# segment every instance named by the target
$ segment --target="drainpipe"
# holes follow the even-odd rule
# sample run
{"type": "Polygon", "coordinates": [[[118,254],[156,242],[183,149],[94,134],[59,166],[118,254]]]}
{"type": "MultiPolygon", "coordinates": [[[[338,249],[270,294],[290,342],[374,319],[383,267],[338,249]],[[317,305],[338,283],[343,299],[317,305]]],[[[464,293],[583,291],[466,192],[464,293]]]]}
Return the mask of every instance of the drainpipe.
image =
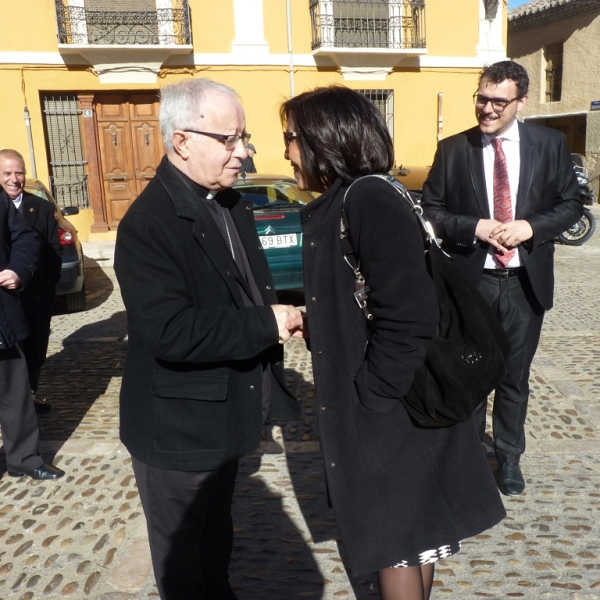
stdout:
{"type": "Polygon", "coordinates": [[[30,159],[31,173],[31,178],[37,179],[37,175],[35,159],[33,146],[33,142],[31,129],[30,114],[26,106],[24,109],[24,118],[28,141],[30,159]]]}
{"type": "Polygon", "coordinates": [[[443,130],[443,92],[438,92],[438,129],[437,138],[438,142],[442,140],[443,130]]]}
{"type": "Polygon", "coordinates": [[[293,56],[292,31],[292,26],[291,11],[290,0],[286,0],[287,31],[288,43],[289,62],[290,78],[290,91],[291,97],[295,97],[294,65],[293,56]]]}

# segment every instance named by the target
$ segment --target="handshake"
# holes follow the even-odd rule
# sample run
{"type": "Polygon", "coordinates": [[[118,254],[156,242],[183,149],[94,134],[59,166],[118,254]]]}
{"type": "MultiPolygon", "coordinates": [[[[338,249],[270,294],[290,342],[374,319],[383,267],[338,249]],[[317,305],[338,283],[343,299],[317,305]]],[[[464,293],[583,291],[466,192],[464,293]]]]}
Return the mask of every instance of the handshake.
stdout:
{"type": "Polygon", "coordinates": [[[308,330],[306,322],[306,314],[295,307],[290,305],[272,305],[271,307],[276,318],[279,331],[279,344],[285,344],[291,337],[304,338],[308,338],[308,330]]]}

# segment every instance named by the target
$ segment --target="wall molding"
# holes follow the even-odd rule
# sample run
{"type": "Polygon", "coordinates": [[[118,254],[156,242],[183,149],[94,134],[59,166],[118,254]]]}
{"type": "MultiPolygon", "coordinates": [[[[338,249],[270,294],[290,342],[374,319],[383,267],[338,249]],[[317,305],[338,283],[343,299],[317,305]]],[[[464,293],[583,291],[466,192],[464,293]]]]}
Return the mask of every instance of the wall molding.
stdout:
{"type": "MultiPolygon", "coordinates": [[[[166,65],[188,63],[192,66],[269,66],[289,68],[289,54],[263,54],[259,56],[241,55],[237,53],[196,53],[180,57],[172,57],[166,61],[166,65]]],[[[399,61],[398,67],[427,68],[481,68],[485,65],[485,61],[482,57],[472,56],[435,56],[425,55],[416,57],[406,57],[399,61]]],[[[71,64],[83,65],[88,64],[76,56],[66,57],[57,52],[29,52],[25,51],[9,52],[0,52],[0,64],[39,65],[54,65],[63,66],[71,64]]],[[[315,57],[311,54],[294,54],[293,58],[295,67],[306,67],[317,68],[315,57]]]]}

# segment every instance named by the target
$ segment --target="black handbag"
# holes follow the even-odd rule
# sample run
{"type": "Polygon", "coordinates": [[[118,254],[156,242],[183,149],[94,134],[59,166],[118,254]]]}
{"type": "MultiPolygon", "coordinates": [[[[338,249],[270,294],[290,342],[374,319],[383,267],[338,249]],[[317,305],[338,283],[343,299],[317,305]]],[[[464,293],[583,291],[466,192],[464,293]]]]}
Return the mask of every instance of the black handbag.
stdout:
{"type": "MultiPolygon", "coordinates": [[[[385,175],[370,175],[386,180],[410,206],[418,221],[424,237],[426,267],[433,281],[439,309],[439,322],[437,334],[432,339],[423,365],[416,370],[412,385],[402,401],[407,411],[415,423],[423,427],[443,427],[467,420],[477,407],[500,382],[506,373],[505,361],[509,350],[509,344],[504,330],[490,307],[473,284],[454,263],[452,258],[443,251],[430,223],[424,218],[422,209],[404,186],[393,177],[385,175]]],[[[368,308],[368,287],[360,270],[360,260],[351,243],[344,210],[346,197],[352,185],[346,191],[342,207],[341,232],[342,250],[346,261],[355,274],[355,299],[369,322],[375,318],[368,308]]]]}

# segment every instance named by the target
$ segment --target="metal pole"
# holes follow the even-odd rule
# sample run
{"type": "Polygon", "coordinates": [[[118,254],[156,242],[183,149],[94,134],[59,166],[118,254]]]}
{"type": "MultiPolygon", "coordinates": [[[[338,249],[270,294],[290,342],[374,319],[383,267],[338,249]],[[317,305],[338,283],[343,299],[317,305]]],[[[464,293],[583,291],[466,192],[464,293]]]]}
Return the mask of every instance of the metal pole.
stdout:
{"type": "Polygon", "coordinates": [[[443,92],[438,92],[438,129],[437,138],[438,142],[442,140],[443,122],[443,92]]]}
{"type": "Polygon", "coordinates": [[[290,91],[291,97],[295,97],[294,63],[293,58],[292,28],[291,8],[290,0],[286,0],[287,24],[288,49],[289,57],[290,81],[290,91]]]}
{"type": "Polygon", "coordinates": [[[31,173],[31,178],[37,179],[37,175],[35,158],[33,146],[33,142],[31,128],[30,116],[27,106],[24,109],[24,118],[28,141],[30,159],[31,173]]]}

